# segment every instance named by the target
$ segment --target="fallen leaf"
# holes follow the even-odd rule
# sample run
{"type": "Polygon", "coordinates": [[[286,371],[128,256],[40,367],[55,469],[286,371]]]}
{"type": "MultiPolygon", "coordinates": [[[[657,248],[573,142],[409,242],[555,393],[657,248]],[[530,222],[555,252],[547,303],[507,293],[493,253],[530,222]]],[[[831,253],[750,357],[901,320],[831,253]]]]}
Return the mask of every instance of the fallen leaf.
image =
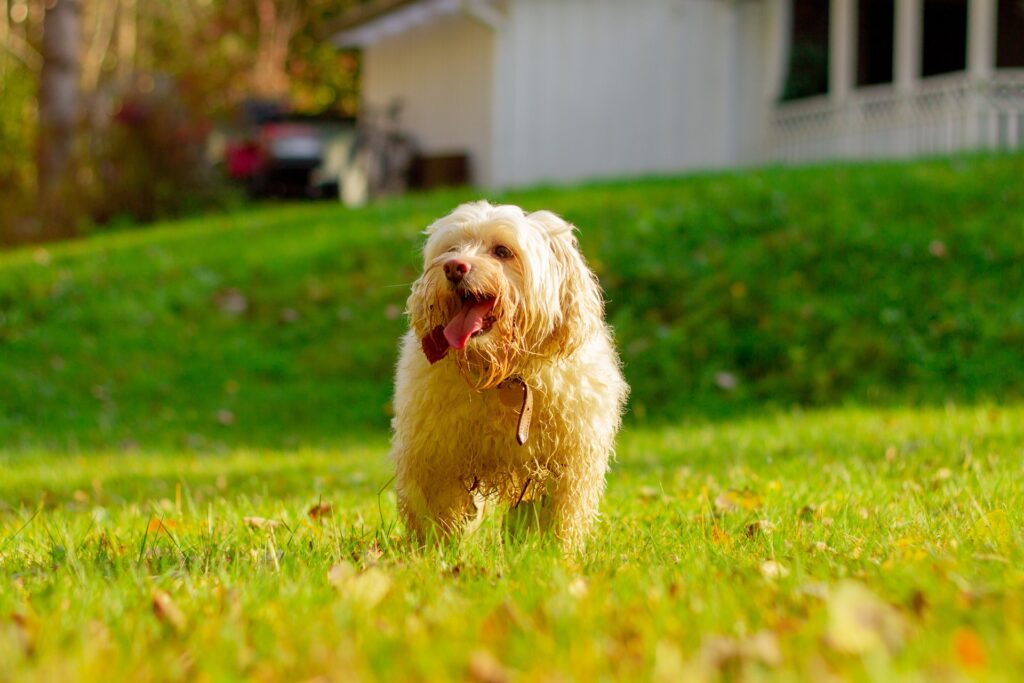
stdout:
{"type": "Polygon", "coordinates": [[[152,594],[152,608],[154,613],[158,620],[171,626],[175,631],[180,632],[184,631],[187,625],[187,621],[185,615],[176,605],[168,593],[158,589],[153,589],[152,594]]]}
{"type": "Polygon", "coordinates": [[[965,668],[974,669],[987,669],[987,658],[983,642],[976,633],[966,628],[958,628],[953,635],[953,648],[959,661],[965,668]]]}
{"type": "Polygon", "coordinates": [[[733,391],[738,385],[738,379],[733,373],[727,372],[719,372],[714,376],[715,384],[721,389],[725,391],[733,391]]]}
{"type": "Polygon", "coordinates": [[[850,579],[840,583],[831,591],[827,600],[828,620],[826,631],[826,641],[835,650],[851,654],[863,654],[877,650],[898,651],[904,642],[906,627],[904,619],[898,611],[883,601],[862,584],[850,579]]]}
{"type": "Polygon", "coordinates": [[[767,535],[771,534],[775,530],[775,526],[770,520],[757,520],[747,525],[746,529],[746,533],[748,537],[752,538],[760,534],[767,535]]]}
{"type": "Polygon", "coordinates": [[[155,533],[163,529],[168,532],[171,530],[175,529],[177,524],[175,520],[155,518],[152,518],[147,527],[147,533],[155,533]]]}
{"type": "MultiPolygon", "coordinates": [[[[758,664],[769,667],[779,667],[783,660],[776,636],[769,631],[762,631],[745,638],[735,638],[724,636],[713,636],[705,638],[696,658],[676,673],[674,678],[667,677],[663,680],[700,681],[720,681],[724,674],[728,675],[727,680],[747,680],[743,674],[744,668],[751,664],[758,664]]],[[[666,657],[666,664],[677,664],[666,657]]],[[[671,654],[671,650],[666,650],[666,654],[671,654]]],[[[664,673],[669,673],[667,666],[664,673]]]]}
{"type": "Polygon", "coordinates": [[[910,610],[919,618],[923,617],[928,609],[928,600],[924,592],[918,589],[911,594],[909,601],[910,610]]]}
{"type": "Polygon", "coordinates": [[[763,503],[762,498],[756,493],[749,489],[740,490],[730,489],[719,494],[714,501],[715,508],[724,512],[730,512],[742,508],[746,510],[753,510],[760,507],[763,503]]]}
{"type": "Polygon", "coordinates": [[[239,316],[246,312],[248,308],[248,302],[247,298],[242,292],[235,288],[230,288],[216,294],[214,298],[216,304],[223,313],[233,316],[239,316]]]}
{"type": "Polygon", "coordinates": [[[588,585],[586,579],[582,577],[578,577],[568,584],[568,590],[569,594],[578,599],[582,598],[588,593],[588,585]]]}
{"type": "Polygon", "coordinates": [[[328,575],[328,580],[343,596],[367,609],[371,609],[381,602],[390,590],[392,581],[389,576],[382,570],[375,566],[370,567],[361,573],[357,573],[355,568],[350,562],[344,561],[330,568],[328,575]]]}
{"type": "Polygon", "coordinates": [[[657,498],[661,496],[661,491],[655,487],[649,486],[643,486],[639,491],[639,496],[643,499],[648,500],[652,500],[657,498]]]}
{"type": "Polygon", "coordinates": [[[778,562],[773,560],[767,560],[760,566],[760,570],[763,576],[767,579],[783,578],[789,575],[789,570],[785,566],[778,562]]]}
{"type": "Polygon", "coordinates": [[[354,565],[347,561],[343,561],[329,568],[327,576],[329,583],[339,589],[343,587],[346,582],[356,574],[356,569],[354,565]]]}
{"type": "Polygon", "coordinates": [[[992,542],[999,544],[1003,544],[1009,541],[1011,533],[1009,518],[1005,510],[999,509],[995,509],[985,514],[977,520],[974,526],[975,535],[980,539],[992,542]]]}
{"type": "Polygon", "coordinates": [[[466,676],[476,683],[504,683],[510,680],[509,673],[493,654],[485,650],[478,650],[471,655],[466,676]]]}
{"type": "Polygon", "coordinates": [[[247,516],[243,518],[243,522],[248,526],[252,528],[257,528],[261,529],[266,528],[274,528],[281,525],[281,521],[255,516],[247,516]]]}
{"type": "Polygon", "coordinates": [[[728,533],[720,528],[716,523],[712,528],[711,533],[713,543],[727,548],[732,544],[728,533]]]}
{"type": "Polygon", "coordinates": [[[377,564],[384,554],[380,547],[378,542],[375,539],[368,547],[364,554],[364,562],[366,566],[372,566],[377,564]]]}
{"type": "Polygon", "coordinates": [[[38,624],[36,618],[31,613],[13,612],[10,617],[15,629],[16,640],[25,654],[30,655],[34,654],[36,649],[36,642],[38,630],[38,624]]]}
{"type": "Polygon", "coordinates": [[[320,502],[310,507],[307,513],[310,518],[315,521],[322,521],[324,519],[333,517],[333,509],[330,503],[320,502]]]}
{"type": "Polygon", "coordinates": [[[682,653],[675,644],[666,640],[661,640],[655,646],[655,657],[653,675],[653,680],[659,683],[674,683],[685,679],[687,671],[682,653]]]}

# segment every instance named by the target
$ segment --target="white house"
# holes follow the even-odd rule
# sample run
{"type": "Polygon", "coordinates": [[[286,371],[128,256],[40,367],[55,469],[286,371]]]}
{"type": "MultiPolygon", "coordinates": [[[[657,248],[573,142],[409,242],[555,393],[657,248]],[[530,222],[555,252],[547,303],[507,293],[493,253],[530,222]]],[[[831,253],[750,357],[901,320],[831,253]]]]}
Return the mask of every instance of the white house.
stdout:
{"type": "Polygon", "coordinates": [[[372,0],[341,18],[332,31],[336,45],[362,46],[364,101],[379,107],[398,100],[403,104],[402,122],[427,154],[469,153],[475,182],[489,187],[737,166],[763,162],[855,157],[909,156],[985,147],[1024,148],[1024,2],[1020,0],[372,0]]]}

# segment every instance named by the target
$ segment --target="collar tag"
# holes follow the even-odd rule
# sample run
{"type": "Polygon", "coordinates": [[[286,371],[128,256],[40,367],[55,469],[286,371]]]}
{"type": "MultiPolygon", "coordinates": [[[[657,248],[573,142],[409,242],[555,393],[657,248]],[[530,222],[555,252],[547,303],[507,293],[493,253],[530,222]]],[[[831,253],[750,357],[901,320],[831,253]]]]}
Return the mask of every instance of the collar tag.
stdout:
{"type": "Polygon", "coordinates": [[[516,440],[519,445],[524,445],[528,439],[533,409],[533,397],[532,392],[528,384],[518,377],[511,377],[503,382],[497,387],[499,399],[503,404],[511,408],[518,408],[517,412],[519,416],[516,432],[516,440]]]}

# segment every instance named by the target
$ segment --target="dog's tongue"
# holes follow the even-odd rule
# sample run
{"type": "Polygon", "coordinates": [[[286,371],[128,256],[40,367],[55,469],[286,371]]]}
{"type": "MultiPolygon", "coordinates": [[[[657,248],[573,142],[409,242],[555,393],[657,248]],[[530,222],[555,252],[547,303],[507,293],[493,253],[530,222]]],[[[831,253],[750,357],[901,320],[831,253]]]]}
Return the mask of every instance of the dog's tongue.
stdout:
{"type": "Polygon", "coordinates": [[[475,333],[483,328],[485,318],[495,306],[495,298],[489,298],[479,301],[470,298],[464,303],[462,309],[456,313],[444,329],[444,336],[452,348],[459,349],[464,348],[469,338],[475,333]]]}

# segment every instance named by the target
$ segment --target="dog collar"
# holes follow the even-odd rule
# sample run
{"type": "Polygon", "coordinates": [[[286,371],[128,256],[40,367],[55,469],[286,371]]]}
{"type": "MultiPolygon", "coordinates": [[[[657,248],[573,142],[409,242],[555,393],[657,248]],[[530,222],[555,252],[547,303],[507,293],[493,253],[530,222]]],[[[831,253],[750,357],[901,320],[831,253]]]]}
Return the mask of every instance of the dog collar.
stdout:
{"type": "Polygon", "coordinates": [[[528,438],[532,418],[533,406],[533,398],[532,391],[527,383],[519,375],[514,375],[505,379],[496,387],[499,399],[503,404],[513,409],[518,408],[518,420],[516,432],[516,440],[520,446],[524,445],[528,438]]]}

